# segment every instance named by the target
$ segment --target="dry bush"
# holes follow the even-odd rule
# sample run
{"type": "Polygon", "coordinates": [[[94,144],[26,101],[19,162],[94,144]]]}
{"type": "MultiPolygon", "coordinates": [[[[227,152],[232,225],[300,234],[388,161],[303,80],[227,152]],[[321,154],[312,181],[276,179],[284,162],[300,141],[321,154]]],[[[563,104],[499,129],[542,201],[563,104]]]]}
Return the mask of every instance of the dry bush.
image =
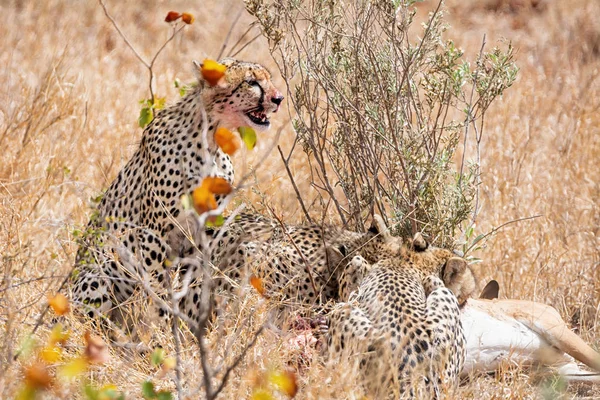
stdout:
{"type": "MultiPolygon", "coordinates": [[[[570,2],[546,2],[542,10],[496,13],[481,7],[479,1],[450,2],[446,20],[452,28],[447,36],[474,61],[485,33],[488,45],[507,38],[513,43],[520,72],[516,83],[487,111],[481,147],[480,209],[474,234],[484,233],[508,221],[542,213],[543,218],[504,227],[475,254],[484,260],[476,269],[482,281],[495,277],[501,283],[501,296],[543,301],[557,308],[565,319],[595,348],[600,348],[598,305],[600,298],[599,186],[600,132],[600,97],[598,45],[600,4],[593,0],[577,0],[570,2]]],[[[73,264],[75,247],[70,232],[86,223],[90,211],[88,200],[106,187],[133,152],[142,132],[137,126],[140,99],[148,98],[146,72],[115,34],[96,2],[49,1],[2,1],[0,9],[6,21],[0,26],[1,96],[0,135],[7,130],[15,110],[31,110],[37,92],[49,94],[41,104],[49,114],[22,115],[18,121],[31,120],[43,128],[57,116],[64,115],[41,134],[36,130],[23,151],[23,127],[3,139],[0,185],[0,392],[2,398],[12,398],[22,378],[21,361],[9,362],[23,339],[30,333],[45,304],[47,293],[55,291],[73,264]],[[45,76],[60,78],[43,84],[45,76]],[[13,159],[21,151],[18,163],[13,159]]],[[[168,48],[157,62],[156,92],[171,101],[179,97],[172,85],[175,78],[192,81],[190,60],[218,54],[233,18],[243,7],[242,3],[210,0],[201,3],[178,0],[170,3],[107,1],[128,35],[148,56],[169,33],[162,20],[169,9],[190,10],[198,21],[168,48]]],[[[355,372],[342,365],[328,369],[318,363],[314,349],[293,350],[284,336],[267,330],[233,376],[222,398],[248,398],[257,373],[271,367],[296,369],[300,386],[299,399],[358,398],[355,372]]],[[[242,193],[242,199],[263,212],[271,207],[289,223],[304,219],[281,159],[271,156],[265,167],[255,171],[254,189],[242,193]]],[[[89,381],[98,385],[113,383],[128,394],[128,398],[140,398],[140,382],[157,373],[146,356],[134,354],[115,346],[110,348],[111,362],[90,372],[89,381]]],[[[541,397],[540,385],[526,372],[516,367],[492,377],[477,377],[461,386],[460,398],[488,399],[541,397]]],[[[336,219],[311,187],[311,169],[298,149],[289,160],[290,170],[313,218],[336,219]]],[[[258,296],[251,295],[240,309],[224,316],[231,327],[248,315],[252,316],[231,353],[236,354],[265,319],[266,311],[258,296]]],[[[186,375],[185,385],[201,382],[197,344],[184,334],[180,355],[186,375]]],[[[259,39],[237,56],[242,59],[258,61],[276,71],[266,40],[259,39]]],[[[81,352],[83,332],[91,327],[71,317],[66,322],[72,331],[69,354],[81,352]]],[[[48,394],[47,398],[78,398],[80,388],[76,383],[48,394]]],[[[563,396],[598,398],[598,388],[572,387],[563,396]]],[[[291,126],[282,131],[281,148],[288,155],[296,139],[291,126]]],[[[253,18],[243,14],[232,36],[234,42],[246,29],[253,18]]],[[[416,19],[421,21],[438,3],[418,2],[416,19]]],[[[171,356],[175,347],[170,331],[158,338],[171,356]]],[[[468,142],[465,160],[476,160],[476,145],[468,142]]],[[[37,331],[41,341],[48,335],[49,319],[37,331]]],[[[174,390],[171,374],[158,383],[174,390]]],[[[458,169],[463,152],[459,144],[454,160],[458,169]]],[[[253,154],[238,165],[256,163],[253,154]]],[[[285,123],[281,114],[273,121],[285,123]]],[[[278,88],[285,84],[276,76],[278,88]]],[[[213,349],[218,357],[223,347],[213,349]]]]}
{"type": "MultiPolygon", "coordinates": [[[[300,145],[311,168],[314,186],[322,192],[321,207],[332,201],[341,223],[362,231],[369,214],[378,213],[389,218],[397,233],[408,236],[424,230],[443,245],[451,245],[458,227],[471,216],[475,219],[475,188],[479,181],[477,164],[455,168],[453,159],[461,135],[473,130],[478,143],[483,135],[484,117],[493,100],[515,81],[517,70],[512,59],[512,47],[473,54],[473,66],[463,59],[463,52],[450,40],[442,39],[447,27],[443,19],[445,10],[441,1],[424,23],[422,31],[414,32],[415,10],[412,2],[394,4],[386,1],[333,3],[328,1],[265,3],[261,1],[247,1],[247,8],[258,20],[284,77],[290,83],[288,92],[297,117],[292,121],[300,145]],[[334,187],[341,187],[343,194],[336,193],[334,187]]],[[[309,219],[302,196],[297,196],[309,219]]]]}

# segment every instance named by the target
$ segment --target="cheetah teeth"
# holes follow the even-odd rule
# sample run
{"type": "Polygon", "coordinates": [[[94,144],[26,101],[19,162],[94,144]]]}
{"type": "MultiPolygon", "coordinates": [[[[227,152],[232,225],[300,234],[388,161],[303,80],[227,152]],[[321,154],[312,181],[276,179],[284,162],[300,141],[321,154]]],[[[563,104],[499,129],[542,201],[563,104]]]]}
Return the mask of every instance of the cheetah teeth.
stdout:
{"type": "Polygon", "coordinates": [[[248,113],[247,114],[251,121],[257,124],[264,125],[269,123],[269,121],[266,112],[263,110],[259,110],[257,111],[252,111],[248,113]]]}

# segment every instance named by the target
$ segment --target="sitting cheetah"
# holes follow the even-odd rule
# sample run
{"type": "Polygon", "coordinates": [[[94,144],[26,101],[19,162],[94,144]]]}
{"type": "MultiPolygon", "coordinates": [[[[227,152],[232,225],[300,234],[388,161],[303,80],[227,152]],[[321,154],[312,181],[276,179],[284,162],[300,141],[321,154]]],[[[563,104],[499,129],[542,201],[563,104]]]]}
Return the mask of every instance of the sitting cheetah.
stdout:
{"type": "MultiPolygon", "coordinates": [[[[347,302],[336,305],[329,315],[329,328],[326,335],[326,352],[331,362],[353,359],[359,362],[367,390],[378,398],[392,393],[396,397],[437,398],[452,391],[456,385],[465,360],[465,341],[457,298],[444,284],[443,279],[453,281],[455,276],[472,275],[465,261],[447,250],[427,246],[422,237],[417,236],[410,246],[404,246],[394,255],[372,265],[359,256],[355,256],[340,276],[340,297],[347,302]]],[[[469,295],[475,286],[474,281],[459,288],[469,295]]]]}
{"type": "MultiPolygon", "coordinates": [[[[169,252],[178,251],[167,238],[175,228],[174,222],[180,213],[180,197],[197,187],[205,176],[219,176],[233,183],[234,173],[231,160],[214,142],[214,133],[219,126],[232,130],[247,125],[260,132],[270,127],[269,115],[279,109],[283,96],[272,84],[269,72],[259,64],[226,59],[220,62],[227,67],[224,78],[215,86],[208,85],[200,73],[201,65],[197,64],[198,85],[176,104],[158,112],[154,119],[145,129],[138,149],[104,194],[94,217],[90,221],[77,254],[72,290],[72,300],[92,306],[109,317],[114,307],[125,303],[137,288],[139,277],[163,279],[163,264],[169,252]],[[206,143],[202,134],[207,131],[206,143]]],[[[90,317],[96,313],[88,309],[90,317]]]]}

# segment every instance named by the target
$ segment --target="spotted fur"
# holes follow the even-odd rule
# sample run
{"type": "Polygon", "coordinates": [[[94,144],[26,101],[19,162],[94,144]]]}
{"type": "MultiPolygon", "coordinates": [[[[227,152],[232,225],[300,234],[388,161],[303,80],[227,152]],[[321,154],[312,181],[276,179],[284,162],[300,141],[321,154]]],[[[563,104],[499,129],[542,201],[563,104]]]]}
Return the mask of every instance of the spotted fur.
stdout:
{"type": "MultiPolygon", "coordinates": [[[[207,238],[211,256],[210,260],[217,270],[213,277],[213,290],[221,296],[230,296],[234,289],[253,275],[262,279],[268,297],[297,310],[305,306],[321,306],[330,301],[338,301],[340,272],[349,259],[356,255],[360,255],[373,264],[389,253],[381,250],[388,243],[375,227],[364,233],[354,232],[337,227],[318,225],[287,225],[266,217],[254,214],[242,214],[221,230],[209,230],[207,238]]],[[[191,228],[187,235],[179,234],[171,240],[182,243],[176,247],[182,251],[174,256],[190,259],[197,250],[196,244],[200,242],[200,227],[192,213],[189,219],[181,223],[191,228]]],[[[197,269],[191,273],[194,278],[190,285],[190,293],[178,306],[192,320],[198,320],[202,286],[202,277],[197,264],[190,267],[197,269]]]]}
{"type": "Polygon", "coordinates": [[[442,277],[453,275],[450,271],[466,265],[465,261],[456,257],[449,251],[432,247],[419,251],[406,247],[397,254],[372,265],[360,256],[354,257],[339,277],[346,285],[340,285],[340,296],[345,302],[337,304],[329,316],[329,328],[326,335],[326,352],[330,361],[334,363],[354,361],[360,366],[367,390],[377,398],[392,395],[396,398],[438,398],[450,394],[458,382],[458,377],[464,363],[465,353],[465,341],[457,299],[451,291],[443,285],[442,277]]]}
{"type": "MultiPolygon", "coordinates": [[[[268,115],[277,111],[284,96],[272,85],[269,72],[258,64],[227,59],[220,62],[228,66],[225,75],[215,86],[210,86],[198,72],[198,85],[176,104],[158,112],[154,119],[144,131],[139,146],[132,157],[105,192],[94,216],[89,223],[78,251],[72,289],[72,299],[91,307],[104,314],[110,314],[114,307],[124,304],[139,288],[139,281],[163,280],[163,264],[169,253],[179,252],[168,239],[176,228],[174,223],[182,211],[179,198],[197,187],[205,176],[219,176],[233,183],[234,171],[230,158],[220,150],[214,141],[214,133],[219,126],[233,130],[244,125],[262,131],[269,127],[268,115]],[[205,141],[203,132],[207,132],[205,141]]],[[[96,314],[89,308],[90,315],[96,314]]]]}

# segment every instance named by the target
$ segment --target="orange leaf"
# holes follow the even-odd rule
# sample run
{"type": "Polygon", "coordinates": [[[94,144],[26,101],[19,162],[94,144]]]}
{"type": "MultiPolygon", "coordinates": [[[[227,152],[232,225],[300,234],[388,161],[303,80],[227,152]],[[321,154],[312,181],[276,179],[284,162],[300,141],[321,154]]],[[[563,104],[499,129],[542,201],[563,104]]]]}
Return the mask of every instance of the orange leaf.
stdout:
{"type": "Polygon", "coordinates": [[[209,189],[208,185],[203,183],[201,186],[195,189],[192,194],[192,198],[194,207],[199,214],[212,210],[217,208],[217,204],[216,199],[213,193],[209,189]]]}
{"type": "Polygon", "coordinates": [[[226,195],[232,192],[232,188],[229,182],[223,178],[219,177],[206,177],[203,182],[202,185],[206,184],[209,191],[215,194],[222,195],[226,195]]]}
{"type": "Polygon", "coordinates": [[[232,132],[225,128],[219,127],[216,131],[214,135],[215,140],[217,144],[221,149],[222,151],[231,156],[239,149],[239,145],[235,136],[232,132]]]}
{"type": "Polygon", "coordinates": [[[164,21],[169,23],[175,21],[183,16],[179,13],[175,11],[169,11],[164,21]]]}
{"type": "Polygon", "coordinates": [[[253,274],[250,278],[250,283],[257,291],[260,295],[266,298],[265,290],[262,279],[257,277],[253,274]]]}
{"type": "Polygon", "coordinates": [[[68,300],[63,294],[58,293],[54,296],[49,296],[48,299],[49,305],[57,315],[62,316],[69,312],[70,308],[68,300]]]}
{"type": "Polygon", "coordinates": [[[24,373],[24,378],[26,385],[38,389],[48,389],[52,386],[53,382],[53,377],[50,375],[46,366],[40,363],[35,363],[25,368],[24,373]]]}
{"type": "Polygon", "coordinates": [[[85,354],[87,361],[93,364],[103,364],[109,360],[109,356],[108,351],[106,344],[99,336],[93,335],[88,331],[85,331],[84,337],[86,344],[85,354]]]}
{"type": "Polygon", "coordinates": [[[211,86],[215,86],[224,75],[227,67],[226,66],[215,61],[210,59],[205,59],[202,64],[201,71],[203,77],[211,86]]]}
{"type": "Polygon", "coordinates": [[[195,17],[191,14],[187,13],[183,13],[181,16],[183,22],[187,24],[191,24],[195,21],[195,17]]]}

